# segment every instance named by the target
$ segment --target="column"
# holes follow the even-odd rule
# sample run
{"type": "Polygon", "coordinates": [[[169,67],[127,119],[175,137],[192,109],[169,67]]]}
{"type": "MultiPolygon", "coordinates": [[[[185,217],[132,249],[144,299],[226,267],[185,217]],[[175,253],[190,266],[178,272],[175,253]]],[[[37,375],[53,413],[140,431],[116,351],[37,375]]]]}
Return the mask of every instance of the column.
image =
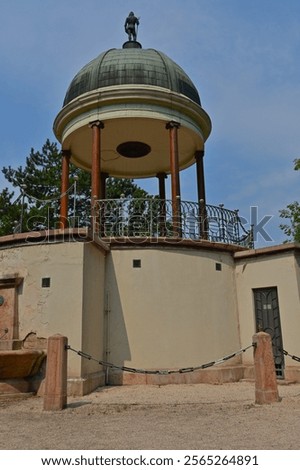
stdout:
{"type": "Polygon", "coordinates": [[[99,210],[99,233],[100,237],[106,236],[105,235],[105,223],[106,203],[105,201],[106,197],[106,180],[109,176],[109,174],[105,172],[101,172],[100,175],[100,201],[101,199],[99,210]]]}
{"type": "Polygon", "coordinates": [[[169,130],[170,146],[170,160],[171,182],[171,190],[172,208],[173,230],[175,236],[181,237],[182,233],[181,220],[180,193],[179,165],[178,137],[178,131],[180,124],[174,121],[170,121],[165,128],[169,130]]]}
{"type": "Polygon", "coordinates": [[[69,150],[62,150],[62,166],[61,189],[60,213],[60,229],[64,229],[68,227],[68,200],[69,178],[69,167],[71,154],[69,150]]]}
{"type": "Polygon", "coordinates": [[[100,199],[101,189],[101,131],[104,127],[104,124],[99,120],[95,120],[97,121],[90,122],[89,126],[92,130],[92,160],[91,183],[91,205],[92,227],[95,231],[96,223],[95,217],[96,217],[95,211],[96,201],[100,199]]]}
{"type": "Polygon", "coordinates": [[[159,184],[159,196],[160,200],[161,200],[165,201],[166,197],[165,184],[165,180],[167,177],[166,173],[162,172],[158,173],[157,173],[156,177],[158,178],[159,184]]]}
{"type": "Polygon", "coordinates": [[[159,185],[159,197],[160,201],[159,206],[159,235],[161,236],[165,236],[166,234],[166,195],[165,184],[165,180],[167,177],[166,173],[162,172],[161,172],[156,175],[157,179],[158,177],[159,185]]]}
{"type": "Polygon", "coordinates": [[[205,181],[204,174],[204,150],[200,150],[195,153],[196,166],[197,180],[197,187],[199,208],[200,228],[200,237],[203,239],[208,239],[208,223],[206,209],[205,181]]]}

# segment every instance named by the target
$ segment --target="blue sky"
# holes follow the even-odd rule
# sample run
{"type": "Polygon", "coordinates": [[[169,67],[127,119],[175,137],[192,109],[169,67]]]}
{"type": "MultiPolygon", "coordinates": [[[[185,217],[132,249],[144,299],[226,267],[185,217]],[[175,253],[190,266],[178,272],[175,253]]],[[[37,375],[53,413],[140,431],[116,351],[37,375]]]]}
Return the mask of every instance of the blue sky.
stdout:
{"type": "MultiPolygon", "coordinates": [[[[123,26],[127,14],[132,10],[140,17],[139,40],[145,48],[153,48],[163,51],[186,71],[198,89],[203,106],[212,119],[213,131],[206,145],[205,167],[207,202],[213,204],[223,203],[227,208],[240,209],[240,215],[249,220],[251,206],[257,206],[259,219],[267,215],[273,216],[265,228],[273,241],[267,242],[260,237],[256,246],[279,244],[286,238],[278,226],[281,221],[277,212],[293,200],[299,200],[299,172],[293,171],[293,160],[300,157],[299,123],[300,119],[300,2],[296,0],[109,0],[0,0],[0,13],[2,21],[0,32],[0,100],[1,110],[0,167],[23,165],[31,147],[38,151],[47,138],[55,140],[52,128],[54,118],[61,108],[66,90],[71,80],[83,65],[107,49],[121,47],[126,38],[123,26]]],[[[190,168],[181,174],[182,198],[186,200],[196,200],[195,168],[190,168]]],[[[145,184],[147,189],[156,192],[157,183],[151,181],[145,184]]],[[[0,190],[7,185],[1,173],[0,190]]]]}

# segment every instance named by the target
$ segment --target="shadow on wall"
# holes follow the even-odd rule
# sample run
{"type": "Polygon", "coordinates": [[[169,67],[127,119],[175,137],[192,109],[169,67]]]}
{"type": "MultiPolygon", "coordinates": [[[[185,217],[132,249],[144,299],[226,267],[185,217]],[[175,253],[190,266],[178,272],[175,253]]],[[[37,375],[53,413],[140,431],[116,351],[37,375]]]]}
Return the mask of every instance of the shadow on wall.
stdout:
{"type": "MultiPolygon", "coordinates": [[[[105,290],[105,307],[104,330],[104,360],[121,367],[125,365],[125,361],[131,360],[131,354],[125,321],[123,307],[119,290],[118,281],[111,255],[107,259],[106,283],[105,290]]],[[[122,372],[115,369],[109,368],[107,376],[107,385],[123,385],[123,376],[122,372]]]]}

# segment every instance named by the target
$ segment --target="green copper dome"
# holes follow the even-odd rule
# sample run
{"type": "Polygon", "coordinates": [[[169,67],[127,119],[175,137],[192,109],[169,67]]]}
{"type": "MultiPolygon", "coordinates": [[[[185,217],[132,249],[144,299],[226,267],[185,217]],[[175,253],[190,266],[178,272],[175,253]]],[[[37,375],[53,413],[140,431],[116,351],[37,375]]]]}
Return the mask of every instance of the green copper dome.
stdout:
{"type": "Polygon", "coordinates": [[[113,86],[130,85],[134,84],[161,87],[183,95],[190,99],[201,106],[200,98],[196,88],[185,72],[176,63],[163,53],[153,49],[142,49],[139,43],[131,43],[124,43],[123,49],[111,49],[102,53],[96,58],[90,62],[79,71],[72,81],[67,91],[64,101],[64,106],[76,98],[88,92],[101,88],[113,86]]]}

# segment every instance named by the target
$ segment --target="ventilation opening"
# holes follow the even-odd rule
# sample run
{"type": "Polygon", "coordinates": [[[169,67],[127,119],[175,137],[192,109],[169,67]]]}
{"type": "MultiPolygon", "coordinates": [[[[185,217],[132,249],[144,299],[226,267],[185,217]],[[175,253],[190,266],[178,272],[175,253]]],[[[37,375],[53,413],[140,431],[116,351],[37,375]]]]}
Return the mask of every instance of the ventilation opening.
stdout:
{"type": "Polygon", "coordinates": [[[41,284],[42,288],[49,288],[51,283],[51,278],[49,277],[44,277],[46,278],[42,278],[42,280],[41,284]]]}
{"type": "Polygon", "coordinates": [[[141,268],[141,259],[133,259],[133,268],[141,268]]]}

